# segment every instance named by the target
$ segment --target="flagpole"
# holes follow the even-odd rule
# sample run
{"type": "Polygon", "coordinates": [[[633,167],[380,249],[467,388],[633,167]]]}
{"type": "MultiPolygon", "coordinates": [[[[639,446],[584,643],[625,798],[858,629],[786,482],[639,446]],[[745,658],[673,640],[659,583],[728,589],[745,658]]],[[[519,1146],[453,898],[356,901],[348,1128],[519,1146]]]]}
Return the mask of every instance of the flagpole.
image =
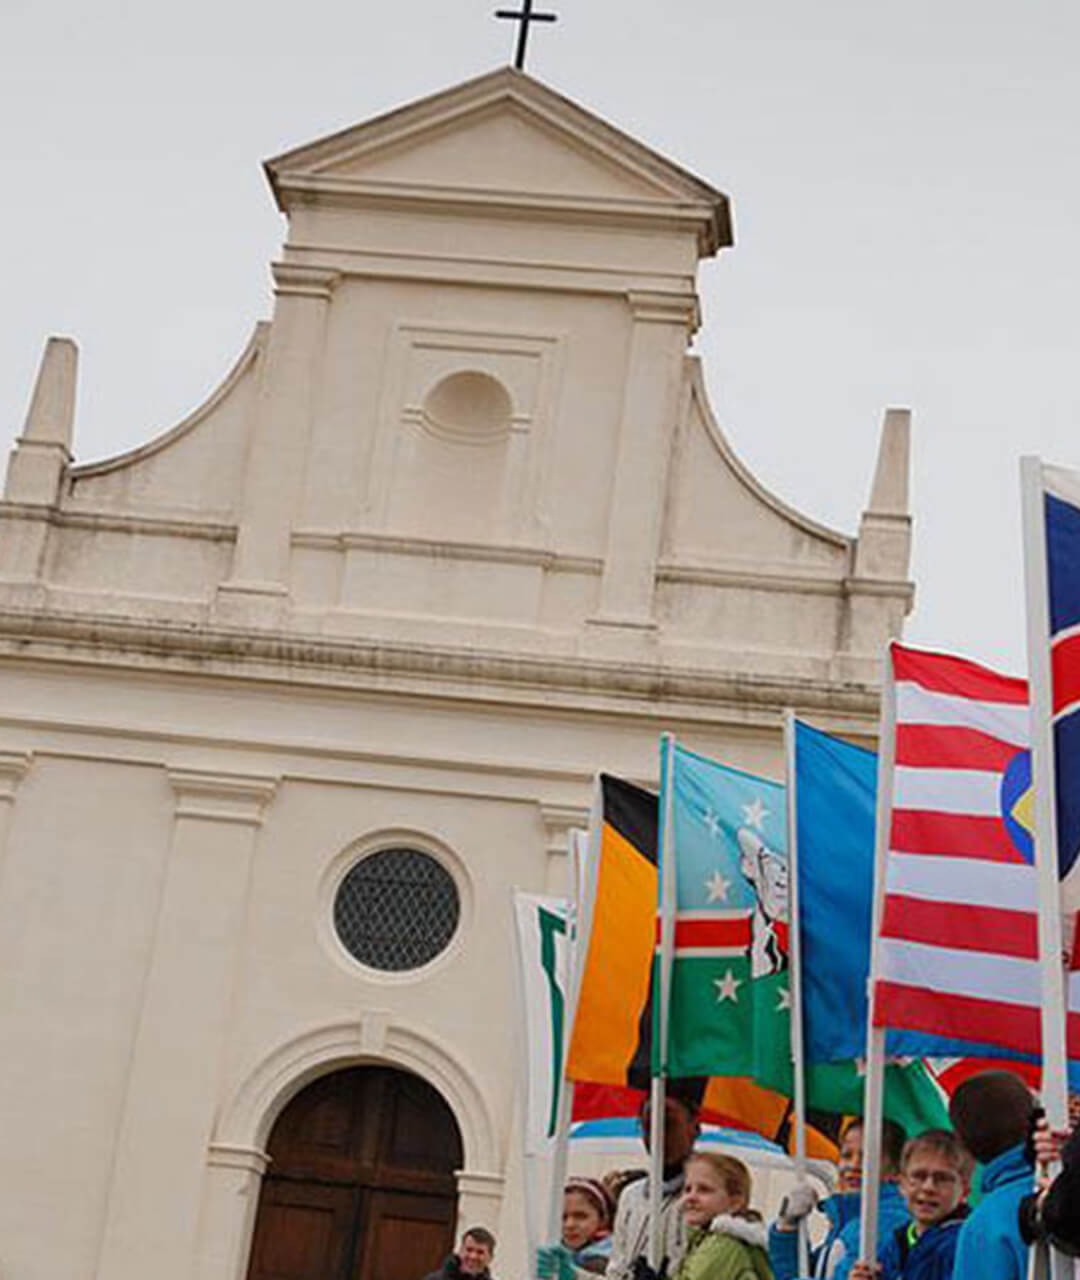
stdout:
{"type": "Polygon", "coordinates": [[[663,1242],[662,1231],[664,1141],[670,981],[674,953],[675,895],[675,843],[672,823],[673,811],[675,740],[673,735],[665,732],[661,736],[661,803],[659,845],[659,922],[660,930],[655,987],[652,1062],[653,1069],[650,1094],[650,1208],[648,1262],[654,1272],[661,1267],[663,1242]]]}
{"type": "Polygon", "coordinates": [[[1029,677],[1030,734],[1035,815],[1035,862],[1038,892],[1038,932],[1042,995],[1041,1024],[1043,1069],[1041,1095],[1051,1129],[1061,1129],[1067,1126],[1067,1068],[1064,971],[1061,920],[1061,892],[1058,865],[1056,821],[1056,782],[1054,765],[1047,558],[1042,462],[1035,456],[1021,458],[1021,489],[1029,677]]]}
{"type": "MultiPolygon", "coordinates": [[[[569,831],[570,913],[571,940],[562,1044],[563,1069],[560,1078],[560,1105],[554,1141],[547,1224],[547,1242],[561,1240],[563,1194],[568,1162],[569,1133],[573,1112],[574,1082],[565,1077],[565,1065],[580,987],[589,926],[591,922],[591,904],[586,901],[590,885],[589,868],[596,860],[599,835],[598,817],[599,801],[594,799],[588,832],[575,828],[569,831]]],[[[591,876],[591,884],[595,889],[595,876],[591,876]]],[[[593,795],[599,796],[598,782],[593,795]]]]}
{"type": "Polygon", "coordinates": [[[874,1264],[877,1260],[878,1215],[880,1186],[885,1062],[885,1030],[874,1025],[875,992],[880,960],[880,936],[884,904],[886,867],[891,828],[893,778],[895,759],[896,695],[893,668],[893,647],[891,643],[886,650],[879,727],[874,879],[868,995],[866,1068],[863,1115],[863,1145],[859,1259],[874,1264]]]}
{"type": "MultiPolygon", "coordinates": [[[[790,1037],[793,1071],[793,1115],[795,1130],[795,1168],[798,1181],[804,1185],[807,1181],[806,1104],[801,941],[800,930],[797,795],[796,725],[794,711],[788,707],[784,714],[784,736],[786,771],[786,806],[789,894],[789,982],[791,1002],[790,1019],[790,1037]]],[[[805,1217],[799,1219],[797,1244],[799,1275],[809,1275],[809,1247],[805,1217]]]]}
{"type": "MultiPolygon", "coordinates": [[[[1042,1076],[1040,1094],[1050,1128],[1064,1129],[1068,1122],[1066,1003],[1061,914],[1062,906],[1058,861],[1056,776],[1053,737],[1053,713],[1048,576],[1043,468],[1039,457],[1021,457],[1021,503],[1026,605],[1032,783],[1035,809],[1034,855],[1038,900],[1038,936],[1041,990],[1042,1076]]],[[[1070,1261],[1049,1245],[1043,1260],[1038,1248],[1032,1250],[1032,1268],[1037,1274],[1044,1260],[1053,1278],[1070,1276],[1070,1261]]]]}

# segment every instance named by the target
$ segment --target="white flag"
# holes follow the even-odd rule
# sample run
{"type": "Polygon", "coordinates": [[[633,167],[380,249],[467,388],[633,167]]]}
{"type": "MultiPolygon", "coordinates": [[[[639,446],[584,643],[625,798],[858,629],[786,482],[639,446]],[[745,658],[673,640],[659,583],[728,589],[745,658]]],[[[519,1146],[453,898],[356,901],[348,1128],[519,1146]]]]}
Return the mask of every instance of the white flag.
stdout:
{"type": "Polygon", "coordinates": [[[558,1126],[565,1046],[570,944],[567,900],[515,891],[514,902],[520,963],[521,1023],[524,1033],[525,1065],[525,1154],[532,1157],[550,1152],[558,1126]]]}

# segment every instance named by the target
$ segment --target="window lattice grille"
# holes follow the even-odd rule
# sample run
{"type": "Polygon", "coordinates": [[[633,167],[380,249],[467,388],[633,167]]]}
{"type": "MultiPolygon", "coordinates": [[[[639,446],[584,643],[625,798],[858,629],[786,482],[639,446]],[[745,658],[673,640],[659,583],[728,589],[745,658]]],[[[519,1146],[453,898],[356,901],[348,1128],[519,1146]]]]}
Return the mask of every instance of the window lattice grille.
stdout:
{"type": "Polygon", "coordinates": [[[362,859],[345,875],[334,901],[334,925],[340,940],[353,957],[367,966],[384,971],[404,971],[422,966],[446,949],[457,927],[461,907],[454,880],[441,864],[424,852],[403,848],[386,849],[362,859]]]}

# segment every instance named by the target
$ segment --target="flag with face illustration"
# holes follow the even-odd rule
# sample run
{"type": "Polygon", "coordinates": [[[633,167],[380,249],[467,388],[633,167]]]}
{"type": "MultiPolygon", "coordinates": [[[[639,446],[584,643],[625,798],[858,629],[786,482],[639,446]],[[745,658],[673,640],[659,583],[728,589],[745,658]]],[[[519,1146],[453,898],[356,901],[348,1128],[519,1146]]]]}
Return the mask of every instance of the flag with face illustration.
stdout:
{"type": "Polygon", "coordinates": [[[663,857],[672,856],[675,868],[675,927],[668,1021],[667,1070],[671,1076],[733,1075],[778,1081],[790,1073],[788,951],[788,877],[784,786],[723,765],[673,744],[674,758],[664,780],[672,789],[669,805],[662,795],[660,810],[669,823],[662,840],[663,857]]]}

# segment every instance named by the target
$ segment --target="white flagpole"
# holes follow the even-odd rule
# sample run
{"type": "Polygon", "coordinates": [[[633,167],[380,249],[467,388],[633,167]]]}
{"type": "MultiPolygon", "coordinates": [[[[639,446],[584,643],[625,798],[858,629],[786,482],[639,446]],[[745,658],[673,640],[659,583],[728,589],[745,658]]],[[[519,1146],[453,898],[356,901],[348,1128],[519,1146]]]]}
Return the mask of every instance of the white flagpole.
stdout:
{"type": "Polygon", "coordinates": [[[653,1057],[659,1064],[659,1071],[652,1075],[650,1097],[650,1208],[648,1262],[654,1271],[659,1269],[662,1259],[663,1161],[670,981],[673,962],[676,888],[673,818],[673,789],[675,750],[675,737],[669,733],[661,734],[662,806],[660,815],[658,849],[660,938],[654,995],[653,1057]]]}
{"type": "MultiPolygon", "coordinates": [[[[569,1135],[573,1110],[574,1083],[565,1077],[565,1066],[580,987],[591,918],[592,903],[584,901],[584,895],[595,891],[596,877],[589,868],[598,860],[599,822],[599,801],[594,799],[589,832],[573,828],[569,833],[570,910],[567,916],[571,934],[562,1044],[562,1071],[559,1078],[560,1095],[557,1127],[554,1135],[547,1226],[547,1241],[552,1243],[561,1239],[563,1192],[567,1172],[569,1135]]],[[[599,796],[599,782],[594,793],[599,796]]]]}
{"type": "Polygon", "coordinates": [[[518,890],[512,890],[510,898],[518,978],[518,998],[520,1011],[519,1046],[521,1115],[522,1171],[525,1200],[524,1211],[528,1274],[535,1277],[538,1240],[537,1216],[538,1173],[535,1153],[531,1150],[529,1113],[532,1066],[530,1060],[530,1038],[528,1022],[528,995],[525,974],[525,958],[517,916],[518,890]]]}
{"type": "MultiPolygon", "coordinates": [[[[796,762],[796,727],[794,710],[788,708],[784,714],[784,731],[786,774],[786,800],[789,900],[789,982],[791,1002],[790,1017],[790,1039],[793,1069],[793,1115],[795,1130],[795,1171],[799,1183],[807,1183],[806,1110],[805,1065],[799,879],[796,762]]],[[[805,1217],[798,1222],[798,1266],[801,1277],[809,1274],[809,1246],[805,1217]]]]}
{"type": "Polygon", "coordinates": [[[1038,929],[1042,993],[1042,1047],[1043,1069],[1042,1099],[1051,1128],[1060,1129],[1067,1125],[1065,990],[1061,920],[1061,894],[1058,870],[1056,819],[1056,785],[1053,748],[1050,632],[1045,525],[1041,460],[1035,457],[1021,458],[1021,477],[1031,728],[1032,777],[1035,809],[1035,859],[1039,906],[1038,929]]]}
{"type": "Polygon", "coordinates": [[[891,643],[886,652],[882,690],[878,753],[874,878],[867,1021],[867,1044],[863,1120],[863,1149],[859,1259],[874,1264],[877,1258],[878,1218],[880,1184],[885,1062],[885,1030],[874,1026],[875,987],[880,963],[880,933],[884,906],[886,867],[891,828],[893,778],[895,755],[896,698],[891,643]]]}
{"type": "MultiPolygon", "coordinates": [[[[1050,652],[1050,625],[1043,469],[1040,458],[1028,456],[1021,458],[1021,496],[1029,676],[1030,733],[1035,814],[1035,863],[1038,892],[1038,935],[1041,980],[1042,1100],[1051,1129],[1066,1128],[1068,1115],[1066,1027],[1066,1000],[1056,819],[1056,785],[1053,739],[1053,709],[1050,652]]],[[[1069,1275],[1069,1262],[1056,1250],[1050,1249],[1050,1273],[1055,1277],[1069,1275]]]]}

